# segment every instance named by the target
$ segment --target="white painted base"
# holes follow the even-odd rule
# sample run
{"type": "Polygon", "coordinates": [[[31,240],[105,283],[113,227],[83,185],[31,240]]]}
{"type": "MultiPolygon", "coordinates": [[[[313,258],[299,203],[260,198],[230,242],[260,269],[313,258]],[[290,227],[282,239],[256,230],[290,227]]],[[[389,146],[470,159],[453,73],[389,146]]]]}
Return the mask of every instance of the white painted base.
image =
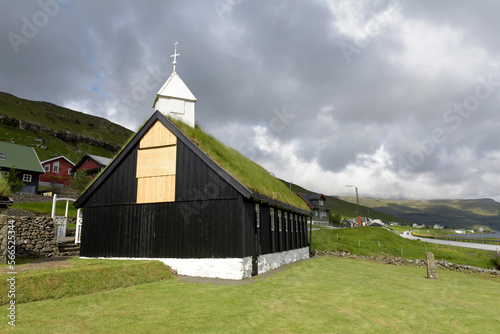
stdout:
{"type": "MultiPolygon", "coordinates": [[[[252,272],[252,257],[238,258],[181,259],[177,258],[107,258],[99,257],[99,259],[132,260],[157,260],[164,263],[176,271],[180,275],[240,280],[250,277],[252,272]]],[[[309,249],[307,247],[303,248],[279,253],[268,254],[262,255],[258,257],[258,274],[277,268],[282,265],[302,259],[309,258],[309,249]]],[[[84,259],[89,257],[80,257],[84,259]]]]}
{"type": "Polygon", "coordinates": [[[300,260],[309,258],[309,247],[304,247],[304,248],[287,251],[279,253],[275,253],[267,254],[259,256],[258,261],[258,274],[263,273],[273,269],[275,269],[285,264],[291,263],[300,260]]]}

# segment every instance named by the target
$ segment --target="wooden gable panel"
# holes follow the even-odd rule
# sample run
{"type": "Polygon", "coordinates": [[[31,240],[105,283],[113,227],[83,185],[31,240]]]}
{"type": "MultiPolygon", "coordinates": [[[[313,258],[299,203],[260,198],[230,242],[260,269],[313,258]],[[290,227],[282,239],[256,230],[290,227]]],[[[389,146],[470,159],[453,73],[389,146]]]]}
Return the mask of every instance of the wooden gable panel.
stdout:
{"type": "Polygon", "coordinates": [[[138,150],[137,167],[136,177],[148,177],[166,175],[176,175],[176,157],[177,151],[176,146],[168,146],[166,147],[160,147],[148,149],[142,149],[138,150]]]}
{"type": "Polygon", "coordinates": [[[175,175],[162,175],[164,176],[148,177],[138,178],[137,199],[137,203],[175,202],[175,175]]]}
{"type": "Polygon", "coordinates": [[[177,137],[160,122],[156,121],[144,135],[140,141],[137,156],[136,174],[137,180],[137,203],[147,203],[170,202],[175,201],[176,162],[177,158],[177,137]]]}
{"type": "Polygon", "coordinates": [[[142,138],[140,142],[140,148],[147,148],[163,146],[174,145],[177,143],[177,139],[175,135],[170,132],[160,121],[156,121],[146,133],[142,138]]]}

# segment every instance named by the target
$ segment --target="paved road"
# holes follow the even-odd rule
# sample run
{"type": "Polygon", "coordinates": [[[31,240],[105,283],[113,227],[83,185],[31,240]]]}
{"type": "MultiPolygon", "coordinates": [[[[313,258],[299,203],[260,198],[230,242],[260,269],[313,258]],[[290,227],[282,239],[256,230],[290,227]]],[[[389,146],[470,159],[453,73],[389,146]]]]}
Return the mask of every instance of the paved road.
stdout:
{"type": "Polygon", "coordinates": [[[496,251],[500,251],[500,245],[484,244],[468,242],[449,241],[447,240],[431,239],[427,238],[417,237],[410,235],[405,235],[401,234],[399,235],[405,238],[414,240],[419,239],[426,242],[431,243],[441,244],[470,248],[488,250],[496,251]]]}

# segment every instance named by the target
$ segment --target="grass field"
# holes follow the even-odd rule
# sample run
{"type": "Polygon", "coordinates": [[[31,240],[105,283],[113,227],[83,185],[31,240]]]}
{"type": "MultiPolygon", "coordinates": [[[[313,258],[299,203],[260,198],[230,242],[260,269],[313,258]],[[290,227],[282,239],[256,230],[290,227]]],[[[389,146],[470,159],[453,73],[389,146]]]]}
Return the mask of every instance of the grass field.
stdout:
{"type": "MultiPolygon", "coordinates": [[[[19,209],[32,211],[37,213],[46,214],[51,214],[52,210],[52,203],[37,203],[28,202],[24,203],[14,203],[11,207],[15,209],[19,209]]],[[[66,202],[61,201],[56,203],[56,215],[60,216],[64,216],[65,212],[66,202]]],[[[76,217],[77,213],[77,209],[73,205],[70,201],[68,209],[68,217],[76,217]]]]}
{"type": "MultiPolygon", "coordinates": [[[[427,280],[425,268],[399,267],[370,262],[322,257],[297,264],[282,272],[264,279],[257,279],[251,284],[233,286],[189,283],[174,279],[87,295],[22,304],[17,307],[16,332],[27,333],[234,333],[401,333],[497,333],[500,326],[498,314],[498,301],[500,297],[499,282],[486,280],[470,275],[439,270],[440,280],[427,280]]],[[[0,328],[10,332],[5,318],[0,328]]]]}
{"type": "MultiPolygon", "coordinates": [[[[172,275],[164,264],[158,261],[151,261],[95,260],[73,258],[69,260],[73,267],[48,270],[42,270],[21,272],[16,275],[16,302],[20,303],[57,298],[61,298],[103,291],[172,278],[172,275]]],[[[1,284],[0,289],[0,305],[9,303],[7,284],[1,284]]],[[[5,282],[9,275],[0,275],[0,279],[5,282]]],[[[19,265],[21,261],[16,261],[16,266],[19,265]]]]}
{"type": "Polygon", "coordinates": [[[345,229],[333,230],[323,229],[313,232],[312,241],[312,249],[325,250],[329,251],[334,250],[340,251],[344,250],[351,253],[369,256],[384,253],[390,256],[402,257],[410,259],[426,259],[426,251],[432,251],[437,260],[443,259],[453,263],[475,266],[485,268],[492,269],[494,265],[492,261],[494,261],[498,255],[492,251],[481,250],[444,245],[440,245],[402,238],[394,233],[382,228],[367,227],[363,227],[359,229],[345,229]]]}

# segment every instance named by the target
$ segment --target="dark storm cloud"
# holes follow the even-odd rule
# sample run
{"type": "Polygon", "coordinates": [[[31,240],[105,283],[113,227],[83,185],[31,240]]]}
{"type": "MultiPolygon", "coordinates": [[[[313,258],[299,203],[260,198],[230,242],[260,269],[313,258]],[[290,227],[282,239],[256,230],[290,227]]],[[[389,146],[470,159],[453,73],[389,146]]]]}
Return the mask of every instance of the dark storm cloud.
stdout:
{"type": "Polygon", "coordinates": [[[0,89],[24,98],[48,101],[107,118],[135,130],[152,112],[151,106],[156,93],[170,74],[174,40],[179,42],[177,71],[197,98],[197,120],[206,130],[283,177],[306,182],[305,186],[324,193],[346,193],[344,183],[365,182],[365,193],[392,196],[448,197],[435,191],[442,184],[451,197],[498,196],[500,157],[497,142],[500,75],[498,68],[500,42],[496,36],[500,24],[496,17],[500,5],[495,2],[417,1],[256,1],[234,0],[194,1],[110,1],[42,0],[38,1],[5,1],[1,3],[0,89]],[[306,170],[325,173],[320,182],[300,171],[306,170]],[[324,187],[326,178],[339,187],[324,187]]]}

